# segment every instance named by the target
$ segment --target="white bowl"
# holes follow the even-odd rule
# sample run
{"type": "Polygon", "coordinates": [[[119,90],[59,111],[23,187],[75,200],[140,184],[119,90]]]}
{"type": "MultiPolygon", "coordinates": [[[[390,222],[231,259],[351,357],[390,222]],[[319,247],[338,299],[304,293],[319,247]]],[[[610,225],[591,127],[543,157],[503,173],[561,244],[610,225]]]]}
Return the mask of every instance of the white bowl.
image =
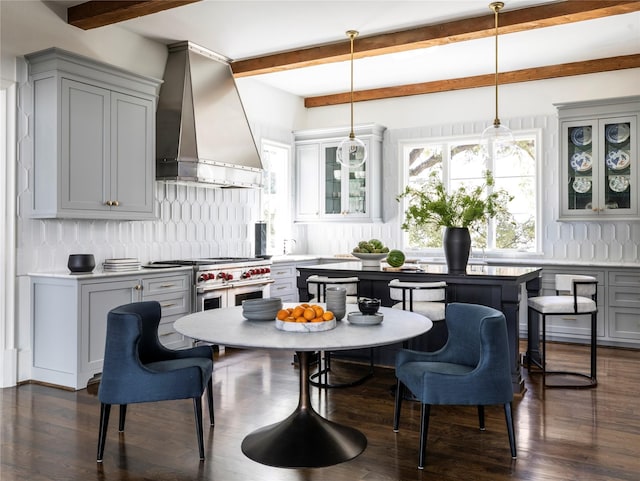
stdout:
{"type": "Polygon", "coordinates": [[[303,323],[283,321],[276,319],[276,328],[280,330],[294,332],[320,332],[330,330],[335,328],[337,324],[335,318],[329,321],[317,322],[307,322],[303,323]]]}
{"type": "Polygon", "coordinates": [[[388,253],[364,253],[352,252],[352,255],[356,257],[361,260],[363,266],[379,266],[381,260],[387,257],[388,253]]]}

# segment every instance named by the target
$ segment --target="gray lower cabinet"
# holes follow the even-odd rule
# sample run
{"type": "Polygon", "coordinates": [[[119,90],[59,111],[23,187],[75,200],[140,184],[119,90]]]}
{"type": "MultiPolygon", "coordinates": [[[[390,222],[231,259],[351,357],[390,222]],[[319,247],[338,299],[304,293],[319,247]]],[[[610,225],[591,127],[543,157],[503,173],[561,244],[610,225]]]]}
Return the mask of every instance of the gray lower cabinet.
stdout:
{"type": "Polygon", "coordinates": [[[291,262],[274,262],[271,268],[271,278],[275,281],[270,287],[270,297],[281,298],[283,302],[299,302],[297,283],[298,272],[296,267],[314,265],[334,262],[338,262],[342,259],[331,260],[325,259],[315,259],[310,260],[291,262]]]}
{"type": "Polygon", "coordinates": [[[159,81],[138,75],[55,48],[26,55],[29,66],[30,82],[33,88],[33,167],[31,171],[33,190],[32,218],[154,219],[155,183],[155,119],[156,97],[159,81]]]}
{"type": "Polygon", "coordinates": [[[608,336],[613,339],[620,340],[635,340],[640,343],[640,269],[629,269],[627,270],[614,270],[609,272],[608,315],[609,315],[608,336]]]}
{"type": "Polygon", "coordinates": [[[270,297],[279,298],[284,302],[298,302],[298,291],[296,283],[296,276],[297,272],[295,263],[274,263],[271,268],[271,278],[275,281],[270,287],[270,297]]]}
{"type": "Polygon", "coordinates": [[[176,273],[139,275],[141,273],[113,276],[63,276],[31,275],[32,317],[33,322],[32,379],[74,389],[83,389],[91,378],[102,371],[108,312],[117,306],[143,300],[157,300],[162,306],[162,317],[159,329],[159,336],[162,343],[171,348],[179,348],[188,346],[188,341],[172,329],[172,324],[177,318],[191,312],[191,271],[176,273]]]}
{"type": "MultiPolygon", "coordinates": [[[[595,267],[561,266],[544,266],[542,272],[541,295],[555,295],[554,279],[556,274],[574,274],[594,276],[598,279],[597,294],[598,313],[597,318],[597,334],[598,344],[625,347],[640,347],[640,268],[628,267],[609,267],[599,266],[595,267]]],[[[590,338],[590,319],[588,315],[581,316],[567,315],[547,316],[547,338],[552,340],[587,343],[590,338]]],[[[526,313],[521,312],[520,321],[521,337],[527,337],[526,313]]]]}

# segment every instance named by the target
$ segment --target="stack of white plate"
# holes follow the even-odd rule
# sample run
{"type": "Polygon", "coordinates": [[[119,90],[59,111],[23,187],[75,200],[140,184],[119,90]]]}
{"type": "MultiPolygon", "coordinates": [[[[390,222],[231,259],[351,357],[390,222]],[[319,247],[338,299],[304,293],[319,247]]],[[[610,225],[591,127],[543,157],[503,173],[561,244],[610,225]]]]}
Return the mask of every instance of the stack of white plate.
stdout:
{"type": "Polygon", "coordinates": [[[249,320],[270,321],[275,320],[278,312],[282,307],[282,300],[279,298],[266,298],[262,299],[249,299],[242,302],[243,313],[243,317],[249,320]]]}
{"type": "Polygon", "coordinates": [[[141,262],[136,258],[115,258],[113,259],[105,259],[103,266],[104,271],[126,271],[137,270],[141,268],[141,262]]]}

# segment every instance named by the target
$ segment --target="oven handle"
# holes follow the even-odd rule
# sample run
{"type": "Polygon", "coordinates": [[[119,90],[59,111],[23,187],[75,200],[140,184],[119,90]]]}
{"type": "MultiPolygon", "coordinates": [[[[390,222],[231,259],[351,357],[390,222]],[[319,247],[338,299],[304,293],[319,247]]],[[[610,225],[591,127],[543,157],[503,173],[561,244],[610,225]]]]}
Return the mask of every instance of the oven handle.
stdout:
{"type": "Polygon", "coordinates": [[[255,286],[265,286],[269,284],[272,284],[276,281],[272,279],[260,279],[256,280],[234,281],[221,285],[220,284],[212,287],[196,287],[196,294],[201,294],[218,290],[226,290],[240,287],[255,286]]]}
{"type": "Polygon", "coordinates": [[[234,288],[252,286],[261,286],[271,284],[275,282],[273,279],[260,279],[256,280],[233,281],[229,284],[230,288],[234,288]]]}

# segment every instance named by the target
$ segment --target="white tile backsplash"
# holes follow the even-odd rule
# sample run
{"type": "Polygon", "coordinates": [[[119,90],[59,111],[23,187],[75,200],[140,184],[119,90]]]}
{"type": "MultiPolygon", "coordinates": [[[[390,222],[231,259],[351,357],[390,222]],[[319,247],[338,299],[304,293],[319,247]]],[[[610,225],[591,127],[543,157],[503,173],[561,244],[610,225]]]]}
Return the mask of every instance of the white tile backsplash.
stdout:
{"type": "MultiPolygon", "coordinates": [[[[66,269],[68,256],[73,253],[93,253],[99,265],[107,258],[118,257],[137,257],[143,262],[181,258],[227,256],[253,256],[253,237],[248,235],[249,228],[259,217],[258,192],[252,189],[224,190],[163,183],[158,182],[157,187],[156,202],[160,215],[157,221],[130,221],[30,219],[24,209],[20,209],[18,227],[17,272],[19,276],[30,272],[66,269]]],[[[22,171],[19,176],[26,176],[28,172],[22,171]]]]}

